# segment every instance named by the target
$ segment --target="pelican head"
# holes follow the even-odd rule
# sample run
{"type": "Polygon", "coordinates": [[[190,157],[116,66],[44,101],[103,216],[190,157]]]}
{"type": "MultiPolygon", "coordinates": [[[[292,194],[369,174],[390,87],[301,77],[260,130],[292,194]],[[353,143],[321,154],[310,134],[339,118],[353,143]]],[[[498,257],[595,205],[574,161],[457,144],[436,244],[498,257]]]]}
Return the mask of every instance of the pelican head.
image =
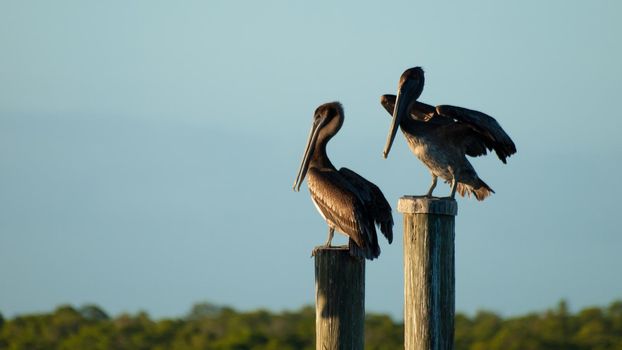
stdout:
{"type": "MultiPolygon", "coordinates": [[[[415,67],[406,70],[401,76],[399,81],[397,95],[393,112],[393,119],[383,154],[386,159],[389,153],[397,131],[397,128],[403,116],[409,113],[410,108],[422,92],[424,84],[424,73],[422,67],[415,67]]],[[[383,97],[382,103],[389,102],[384,95],[383,97]]]]}
{"type": "Polygon", "coordinates": [[[296,180],[293,186],[294,191],[298,191],[306,175],[311,160],[316,150],[324,152],[327,141],[338,132],[343,123],[343,116],[344,114],[342,105],[338,102],[331,102],[319,106],[314,113],[313,120],[306,147],[303,156],[296,180]]]}

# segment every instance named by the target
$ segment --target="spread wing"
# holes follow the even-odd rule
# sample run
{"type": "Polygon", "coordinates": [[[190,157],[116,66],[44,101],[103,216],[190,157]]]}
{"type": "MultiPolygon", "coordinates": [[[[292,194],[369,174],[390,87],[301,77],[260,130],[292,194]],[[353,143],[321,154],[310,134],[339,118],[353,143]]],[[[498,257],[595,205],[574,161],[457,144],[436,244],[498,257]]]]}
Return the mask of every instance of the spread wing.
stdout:
{"type": "Polygon", "coordinates": [[[314,201],[325,216],[326,220],[333,223],[337,229],[348,235],[363,252],[364,256],[369,259],[377,257],[380,253],[377,236],[372,217],[368,211],[356,188],[339,172],[332,170],[320,170],[316,168],[310,168],[307,181],[309,189],[314,201]]]}
{"type": "MultiPolygon", "coordinates": [[[[494,149],[499,158],[504,163],[506,163],[506,158],[517,152],[515,145],[511,139],[494,118],[483,113],[465,108],[447,105],[438,105],[436,109],[437,114],[444,117],[450,118],[466,125],[474,130],[482,140],[486,147],[491,150],[494,149]]],[[[479,152],[474,152],[478,155],[483,154],[479,152]]],[[[470,152],[466,152],[471,156],[470,152]]]]}
{"type": "Polygon", "coordinates": [[[374,222],[379,228],[390,244],[392,243],[393,237],[392,227],[393,227],[393,220],[390,206],[380,189],[374,184],[353,171],[344,167],[339,170],[339,173],[343,175],[356,189],[360,197],[368,211],[372,216],[374,222]]]}
{"type": "Polygon", "coordinates": [[[436,130],[445,140],[463,148],[466,154],[470,156],[475,157],[487,154],[488,150],[493,150],[494,146],[494,142],[480,134],[471,127],[469,125],[455,121],[449,118],[437,116],[436,119],[444,119],[451,122],[436,130]]]}
{"type": "MultiPolygon", "coordinates": [[[[447,105],[432,106],[415,100],[409,113],[413,121],[422,122],[439,127],[437,131],[445,134],[446,138],[463,145],[467,154],[474,157],[487,154],[487,150],[494,150],[502,162],[506,163],[506,158],[517,152],[515,144],[494,118],[483,113],[465,108],[447,105]]],[[[397,96],[388,94],[381,97],[381,104],[392,116],[397,96]]]]}
{"type": "MultiPolygon", "coordinates": [[[[410,112],[410,116],[414,121],[421,122],[425,122],[432,125],[447,125],[453,123],[453,121],[446,118],[439,117],[436,112],[435,107],[418,101],[414,101],[410,112]]],[[[393,115],[396,101],[396,95],[387,94],[382,96],[381,97],[380,103],[390,115],[393,115]]]]}

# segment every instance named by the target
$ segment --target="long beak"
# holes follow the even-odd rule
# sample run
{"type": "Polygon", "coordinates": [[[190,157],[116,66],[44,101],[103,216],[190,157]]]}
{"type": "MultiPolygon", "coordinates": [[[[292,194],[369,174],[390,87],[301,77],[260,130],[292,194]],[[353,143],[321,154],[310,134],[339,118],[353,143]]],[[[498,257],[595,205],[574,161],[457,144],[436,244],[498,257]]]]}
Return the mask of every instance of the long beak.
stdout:
{"type": "Polygon", "coordinates": [[[307,144],[305,150],[298,173],[297,177],[293,186],[294,191],[298,192],[301,185],[306,175],[308,170],[308,166],[311,158],[320,129],[324,126],[326,117],[322,119],[313,123],[309,134],[307,144]]]}
{"type": "Polygon", "coordinates": [[[416,100],[421,92],[420,89],[417,94],[416,86],[414,86],[412,82],[407,81],[402,85],[400,86],[397,95],[393,112],[393,118],[389,133],[383,153],[383,158],[387,158],[397,132],[397,129],[404,115],[408,115],[408,108],[413,100],[416,100]]]}
{"type": "Polygon", "coordinates": [[[385,147],[383,153],[383,158],[387,158],[393,143],[394,139],[396,135],[398,126],[405,111],[407,103],[406,102],[402,95],[402,88],[398,92],[394,110],[393,111],[393,117],[392,122],[387,139],[385,147]]]}

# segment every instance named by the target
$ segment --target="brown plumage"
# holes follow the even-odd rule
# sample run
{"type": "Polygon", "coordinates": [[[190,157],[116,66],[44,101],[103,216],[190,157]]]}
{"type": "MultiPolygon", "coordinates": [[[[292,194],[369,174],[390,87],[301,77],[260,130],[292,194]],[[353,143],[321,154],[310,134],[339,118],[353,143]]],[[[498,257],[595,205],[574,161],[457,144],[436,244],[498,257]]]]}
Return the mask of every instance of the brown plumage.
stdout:
{"type": "Polygon", "coordinates": [[[394,117],[384,154],[386,158],[391,147],[398,124],[403,132],[412,151],[428,168],[432,176],[432,184],[426,196],[431,196],[438,177],[452,183],[451,198],[455,196],[456,191],[463,196],[472,194],[480,201],[495,192],[479,177],[466,157],[485,155],[493,149],[501,161],[506,164],[506,158],[517,152],[513,142],[494,118],[480,112],[460,107],[445,105],[433,106],[417,101],[423,89],[424,81],[423,71],[419,66],[407,70],[402,74],[398,87],[398,95],[382,95],[380,104],[394,117]]]}
{"type": "Polygon", "coordinates": [[[298,190],[304,178],[308,175],[307,182],[312,200],[318,210],[329,226],[329,232],[326,246],[330,246],[335,229],[349,236],[350,255],[374,260],[380,253],[376,229],[376,224],[390,243],[392,242],[392,230],[393,222],[390,205],[378,187],[353,171],[346,168],[336,169],[330,161],[326,153],[326,144],[339,130],[343,123],[344,116],[342,106],[337,101],[319,106],[315,111],[313,124],[307,145],[293,190],[298,190]]]}

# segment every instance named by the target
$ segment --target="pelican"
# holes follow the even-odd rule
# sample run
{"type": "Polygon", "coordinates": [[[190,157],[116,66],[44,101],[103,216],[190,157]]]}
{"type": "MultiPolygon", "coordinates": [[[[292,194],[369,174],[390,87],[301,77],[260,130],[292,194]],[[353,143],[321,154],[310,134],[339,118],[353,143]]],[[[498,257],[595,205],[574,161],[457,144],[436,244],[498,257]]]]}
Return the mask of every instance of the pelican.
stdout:
{"type": "Polygon", "coordinates": [[[335,230],[349,236],[349,255],[372,260],[380,255],[380,251],[375,224],[379,228],[390,244],[393,237],[392,230],[393,222],[390,205],[378,187],[353,171],[346,168],[336,169],[331,162],[326,153],[327,142],[339,131],[343,123],[344,115],[342,105],[338,102],[332,102],[321,105],[315,110],[312,126],[296,180],[293,187],[294,191],[299,191],[302,182],[308,175],[307,182],[313,203],[328,225],[328,239],[323,247],[330,247],[335,230]]]}
{"type": "Polygon", "coordinates": [[[426,196],[431,197],[439,176],[451,185],[451,198],[455,198],[456,190],[463,196],[473,194],[477,200],[483,200],[494,192],[477,174],[465,155],[474,157],[487,154],[487,150],[494,150],[501,161],[506,164],[506,158],[517,152],[513,142],[494,118],[480,112],[464,108],[446,105],[433,106],[417,101],[423,89],[424,81],[424,72],[419,66],[406,70],[399,79],[398,95],[383,95],[380,102],[393,118],[383,155],[387,159],[399,124],[412,151],[428,168],[432,177],[432,182],[426,196]]]}

